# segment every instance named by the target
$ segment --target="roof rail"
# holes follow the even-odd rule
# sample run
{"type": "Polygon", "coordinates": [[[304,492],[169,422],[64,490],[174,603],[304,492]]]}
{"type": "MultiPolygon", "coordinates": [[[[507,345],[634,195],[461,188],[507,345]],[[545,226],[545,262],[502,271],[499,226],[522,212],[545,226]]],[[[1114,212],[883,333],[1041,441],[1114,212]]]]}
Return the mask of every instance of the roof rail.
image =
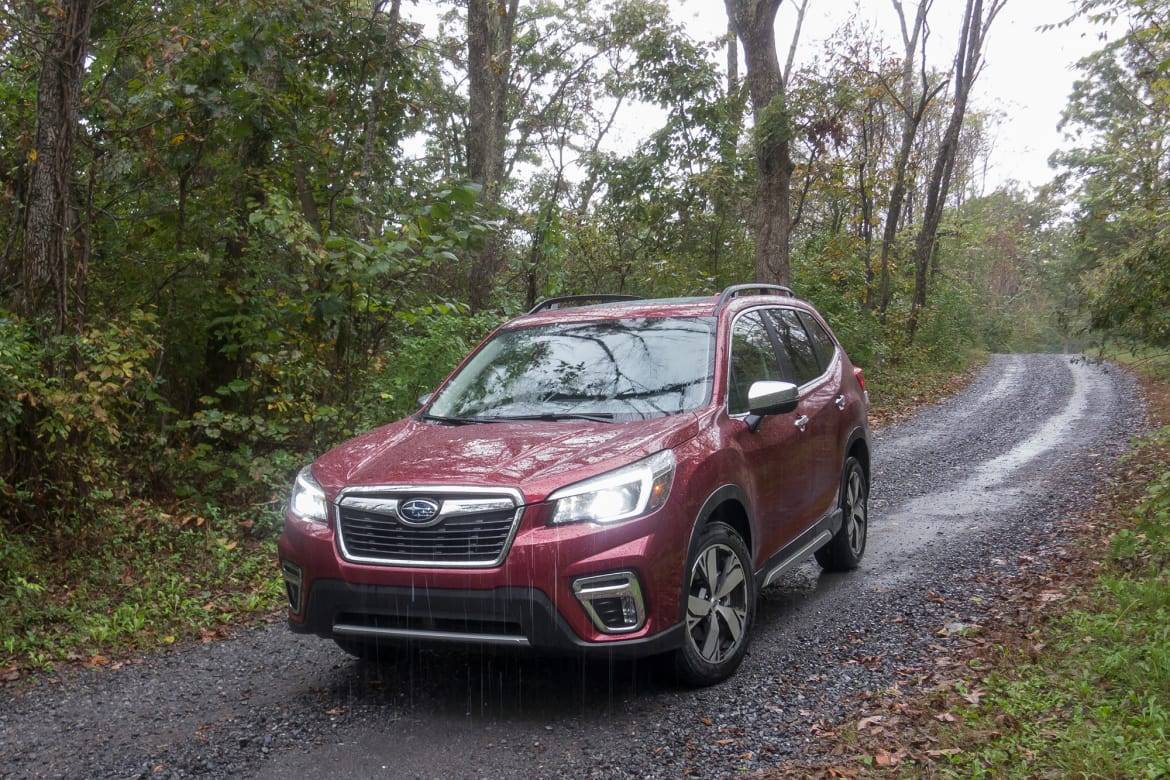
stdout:
{"type": "Polygon", "coordinates": [[[791,288],[784,286],[772,284],[740,284],[730,286],[723,290],[716,305],[716,310],[720,310],[732,300],[742,294],[753,292],[764,295],[777,295],[794,298],[796,297],[791,288]]]}
{"type": "Polygon", "coordinates": [[[548,298],[540,302],[527,313],[529,315],[544,311],[566,308],[565,304],[580,306],[589,303],[605,303],[642,300],[641,296],[617,294],[594,294],[592,295],[571,295],[548,298]]]}

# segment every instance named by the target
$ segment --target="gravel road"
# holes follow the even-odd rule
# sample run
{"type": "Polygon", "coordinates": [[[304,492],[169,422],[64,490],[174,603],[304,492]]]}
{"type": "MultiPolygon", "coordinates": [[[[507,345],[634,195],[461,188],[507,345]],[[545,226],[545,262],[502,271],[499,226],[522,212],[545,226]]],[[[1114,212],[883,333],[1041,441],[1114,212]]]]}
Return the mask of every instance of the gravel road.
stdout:
{"type": "Polygon", "coordinates": [[[394,666],[376,667],[348,659],[329,642],[291,635],[280,625],[261,626],[224,641],[180,648],[119,669],[75,671],[0,695],[0,777],[400,777],[636,777],[723,776],[761,768],[804,754],[816,740],[811,724],[851,712],[858,693],[888,685],[900,668],[928,662],[946,622],[980,622],[983,575],[1063,538],[1063,516],[1088,499],[1130,436],[1144,424],[1134,382],[1125,374],[1051,355],[996,355],[967,391],[877,435],[869,549],[862,570],[844,575],[824,575],[810,562],[763,591],[750,653],[735,679],[713,688],[694,692],[673,686],[651,661],[593,665],[452,651],[407,654],[394,666]]]}

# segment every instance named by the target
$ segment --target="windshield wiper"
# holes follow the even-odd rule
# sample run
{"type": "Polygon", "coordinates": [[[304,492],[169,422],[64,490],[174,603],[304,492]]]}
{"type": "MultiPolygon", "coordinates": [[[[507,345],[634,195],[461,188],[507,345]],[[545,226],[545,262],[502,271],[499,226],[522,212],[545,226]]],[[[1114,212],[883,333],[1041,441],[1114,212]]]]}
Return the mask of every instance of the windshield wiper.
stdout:
{"type": "Polygon", "coordinates": [[[563,413],[548,413],[499,417],[493,419],[505,421],[546,421],[551,422],[567,420],[583,420],[608,423],[614,422],[614,415],[610,413],[576,413],[567,412],[563,413]]]}
{"type": "Polygon", "coordinates": [[[424,414],[419,416],[424,420],[454,425],[465,425],[476,424],[497,423],[502,421],[502,418],[494,417],[447,417],[428,414],[424,414]]]}

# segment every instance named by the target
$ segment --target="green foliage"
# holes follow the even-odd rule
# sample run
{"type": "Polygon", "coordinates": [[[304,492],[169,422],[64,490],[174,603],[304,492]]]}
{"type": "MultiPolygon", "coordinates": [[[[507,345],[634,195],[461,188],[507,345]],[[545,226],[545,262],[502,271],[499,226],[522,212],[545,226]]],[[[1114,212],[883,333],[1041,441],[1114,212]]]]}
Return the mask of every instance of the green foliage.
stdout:
{"type": "Polygon", "coordinates": [[[110,654],[121,654],[207,635],[213,636],[246,617],[274,610],[281,602],[282,588],[273,568],[275,549],[271,542],[260,542],[240,524],[219,515],[172,517],[136,502],[101,510],[96,522],[75,520],[62,522],[62,529],[83,546],[86,554],[62,560],[38,539],[0,529],[0,667],[48,668],[57,662],[93,659],[97,664],[110,654]]]}
{"type": "Polygon", "coordinates": [[[124,321],[111,321],[78,334],[43,340],[30,325],[0,311],[0,458],[0,517],[11,521],[49,525],[84,503],[106,500],[131,488],[130,480],[120,474],[122,463],[145,463],[156,442],[150,427],[141,425],[144,417],[165,412],[166,406],[158,392],[154,367],[160,343],[155,315],[135,310],[124,321]]]}
{"type": "Polygon", "coordinates": [[[1079,63],[1083,76],[1075,86],[1062,123],[1079,142],[1077,147],[1053,157],[1065,171],[1064,180],[1076,202],[1076,253],[1072,268],[1079,276],[1092,327],[1099,332],[1145,344],[1170,345],[1170,202],[1164,152],[1170,141],[1170,35],[1164,23],[1170,11],[1167,0],[1093,0],[1083,3],[1083,12],[1102,24],[1125,19],[1126,33],[1079,63]]]}

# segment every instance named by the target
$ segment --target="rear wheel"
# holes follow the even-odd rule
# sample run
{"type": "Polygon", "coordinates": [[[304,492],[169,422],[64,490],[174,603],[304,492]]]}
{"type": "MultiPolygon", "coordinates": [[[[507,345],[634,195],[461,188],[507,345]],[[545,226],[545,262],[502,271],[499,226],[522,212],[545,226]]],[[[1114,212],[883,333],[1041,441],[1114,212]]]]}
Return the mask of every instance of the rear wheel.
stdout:
{"type": "Polygon", "coordinates": [[[816,552],[815,557],[822,568],[829,571],[847,571],[855,569],[859,566],[866,547],[868,523],[868,482],[863,468],[856,458],[850,457],[846,461],[843,473],[839,504],[842,514],[842,526],[830,542],[816,552]]]}
{"type": "Polygon", "coordinates": [[[703,528],[691,549],[686,570],[683,595],[686,603],[684,644],[675,653],[676,670],[684,683],[694,686],[706,686],[722,681],[734,673],[746,654],[755,610],[756,590],[749,552],[743,540],[733,528],[721,522],[714,522],[703,528]]]}

